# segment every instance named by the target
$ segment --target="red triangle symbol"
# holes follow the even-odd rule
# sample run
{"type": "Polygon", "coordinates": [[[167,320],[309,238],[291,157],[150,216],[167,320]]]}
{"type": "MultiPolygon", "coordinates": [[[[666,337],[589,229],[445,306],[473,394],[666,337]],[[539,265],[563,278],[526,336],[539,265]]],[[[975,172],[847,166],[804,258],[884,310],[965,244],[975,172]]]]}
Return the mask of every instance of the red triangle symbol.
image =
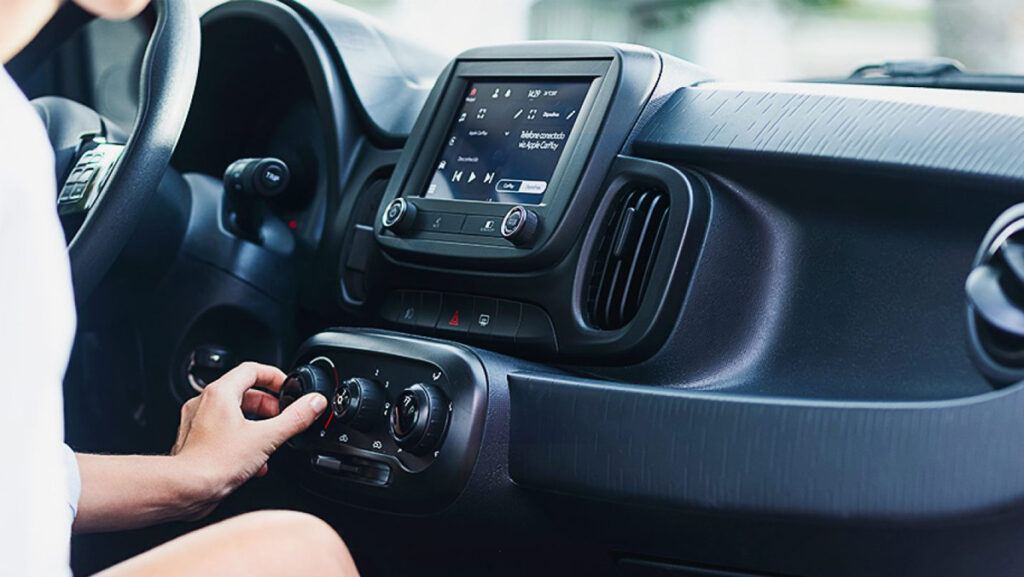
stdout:
{"type": "Polygon", "coordinates": [[[448,322],[449,325],[454,326],[459,326],[459,312],[460,311],[456,310],[449,321],[448,322]]]}

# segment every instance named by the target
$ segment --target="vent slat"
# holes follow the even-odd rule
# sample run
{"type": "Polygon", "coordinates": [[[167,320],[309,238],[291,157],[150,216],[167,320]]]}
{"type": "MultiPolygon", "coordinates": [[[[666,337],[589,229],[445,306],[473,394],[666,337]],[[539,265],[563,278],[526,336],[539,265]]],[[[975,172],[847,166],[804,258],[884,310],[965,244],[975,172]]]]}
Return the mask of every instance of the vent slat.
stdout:
{"type": "Polygon", "coordinates": [[[642,302],[667,223],[669,200],[666,191],[657,187],[638,185],[626,190],[604,224],[602,237],[592,257],[586,307],[589,322],[597,328],[608,330],[622,328],[634,318],[642,302]]]}

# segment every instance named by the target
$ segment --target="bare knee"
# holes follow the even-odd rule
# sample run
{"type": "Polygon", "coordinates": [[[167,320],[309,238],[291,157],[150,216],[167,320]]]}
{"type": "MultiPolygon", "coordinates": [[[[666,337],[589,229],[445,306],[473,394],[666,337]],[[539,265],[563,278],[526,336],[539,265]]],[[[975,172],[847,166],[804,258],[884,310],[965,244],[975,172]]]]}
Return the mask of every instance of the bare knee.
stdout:
{"type": "Polygon", "coordinates": [[[279,552],[287,554],[294,562],[295,575],[310,571],[319,576],[357,577],[358,573],[346,545],[334,529],[316,516],[294,511],[274,510],[244,514],[228,520],[223,523],[237,525],[244,533],[254,536],[253,542],[265,541],[279,552]]]}
{"type": "Polygon", "coordinates": [[[315,516],[291,511],[264,511],[237,516],[182,536],[104,571],[100,577],[185,577],[235,575],[250,577],[280,577],[309,574],[319,577],[358,577],[358,572],[345,544],[331,527],[315,516]]]}

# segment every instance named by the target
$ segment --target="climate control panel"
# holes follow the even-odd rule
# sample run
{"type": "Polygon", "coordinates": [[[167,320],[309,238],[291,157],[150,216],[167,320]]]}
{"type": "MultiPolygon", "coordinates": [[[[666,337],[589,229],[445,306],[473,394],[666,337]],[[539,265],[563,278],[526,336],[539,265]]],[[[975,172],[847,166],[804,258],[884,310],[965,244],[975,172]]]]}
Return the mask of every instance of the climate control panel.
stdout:
{"type": "Polygon", "coordinates": [[[329,399],[329,409],[310,429],[291,441],[294,469],[300,469],[305,485],[329,497],[387,509],[419,511],[445,505],[455,497],[471,471],[482,433],[487,385],[483,366],[471,351],[459,345],[420,340],[401,335],[374,331],[335,331],[319,334],[305,343],[279,394],[282,409],[305,393],[319,392],[329,399]]]}

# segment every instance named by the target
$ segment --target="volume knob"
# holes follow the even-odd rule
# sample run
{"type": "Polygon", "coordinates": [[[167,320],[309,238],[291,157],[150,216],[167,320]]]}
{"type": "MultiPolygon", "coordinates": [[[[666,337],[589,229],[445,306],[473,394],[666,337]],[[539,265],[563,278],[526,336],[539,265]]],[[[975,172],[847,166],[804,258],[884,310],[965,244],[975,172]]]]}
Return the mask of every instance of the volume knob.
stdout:
{"type": "Polygon", "coordinates": [[[510,241],[517,246],[525,247],[531,245],[535,239],[538,228],[539,219],[536,212],[520,205],[512,208],[508,211],[502,222],[501,229],[502,236],[510,241]]]}
{"type": "Polygon", "coordinates": [[[385,402],[385,395],[381,386],[372,380],[361,378],[350,378],[339,384],[332,401],[332,408],[335,417],[339,423],[347,424],[355,429],[366,431],[371,429],[375,420],[380,418],[385,402]]]}
{"type": "Polygon", "coordinates": [[[417,209],[415,205],[402,198],[396,198],[387,205],[381,217],[381,223],[385,229],[398,233],[406,232],[410,230],[416,218],[417,209]]]}

